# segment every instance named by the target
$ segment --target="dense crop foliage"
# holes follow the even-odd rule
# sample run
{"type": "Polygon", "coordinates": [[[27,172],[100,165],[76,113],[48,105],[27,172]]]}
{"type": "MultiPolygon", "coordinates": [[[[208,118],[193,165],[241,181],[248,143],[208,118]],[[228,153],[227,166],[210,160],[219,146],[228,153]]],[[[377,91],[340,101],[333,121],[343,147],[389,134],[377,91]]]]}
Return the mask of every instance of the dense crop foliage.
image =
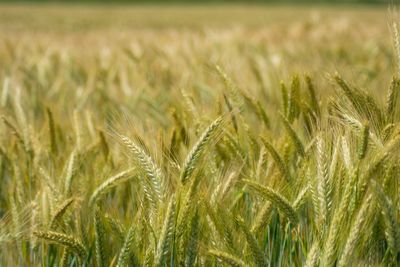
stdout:
{"type": "MultiPolygon", "coordinates": [[[[112,15],[121,19],[113,24],[90,26],[79,14],[72,14],[73,24],[83,28],[56,27],[68,17],[47,18],[50,25],[42,25],[46,18],[35,18],[30,26],[1,27],[1,80],[0,101],[2,124],[0,128],[0,266],[387,266],[396,266],[400,263],[399,186],[400,113],[398,100],[400,82],[390,65],[396,61],[395,51],[400,49],[397,27],[393,26],[394,50],[390,41],[390,31],[374,20],[380,13],[364,18],[355,11],[353,20],[326,11],[308,18],[300,9],[296,22],[289,21],[283,25],[255,26],[251,21],[231,28],[216,26],[162,26],[153,16],[150,25],[128,30],[124,27],[123,10],[112,15]],[[326,73],[333,61],[339,72],[326,73]]],[[[20,11],[8,8],[10,21],[20,11]]],[[[176,17],[179,25],[190,19],[176,17]]]]}

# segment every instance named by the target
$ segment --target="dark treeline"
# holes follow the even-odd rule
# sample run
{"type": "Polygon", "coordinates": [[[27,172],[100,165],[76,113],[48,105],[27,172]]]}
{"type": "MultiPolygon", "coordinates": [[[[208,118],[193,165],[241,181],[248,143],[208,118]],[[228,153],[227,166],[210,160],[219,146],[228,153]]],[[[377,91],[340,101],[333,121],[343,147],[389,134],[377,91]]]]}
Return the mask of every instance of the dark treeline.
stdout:
{"type": "Polygon", "coordinates": [[[13,3],[17,2],[22,3],[87,3],[131,3],[150,4],[157,3],[161,4],[178,3],[191,3],[195,4],[208,3],[241,3],[245,4],[254,3],[254,4],[259,3],[290,3],[294,4],[311,3],[323,3],[330,4],[334,3],[347,4],[361,3],[374,4],[384,4],[395,3],[394,0],[0,0],[0,2],[13,3]]]}

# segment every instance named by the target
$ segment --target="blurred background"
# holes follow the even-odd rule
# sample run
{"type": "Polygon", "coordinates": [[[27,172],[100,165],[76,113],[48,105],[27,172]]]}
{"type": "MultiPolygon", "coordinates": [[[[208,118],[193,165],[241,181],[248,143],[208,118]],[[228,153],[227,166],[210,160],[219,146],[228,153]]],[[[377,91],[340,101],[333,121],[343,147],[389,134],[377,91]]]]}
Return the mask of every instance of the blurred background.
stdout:
{"type": "MultiPolygon", "coordinates": [[[[157,87],[180,88],[205,87],[218,79],[212,66],[219,63],[232,77],[238,77],[236,82],[244,88],[258,88],[261,83],[264,88],[274,88],[282,79],[289,79],[293,74],[306,72],[314,76],[317,83],[326,84],[326,75],[339,71],[347,74],[348,79],[357,78],[357,83],[368,88],[378,86],[391,78],[391,72],[385,71],[393,68],[393,45],[390,25],[397,16],[388,1],[378,0],[291,1],[287,0],[215,1],[178,0],[152,1],[131,0],[103,1],[96,0],[66,1],[39,0],[35,1],[4,1],[0,6],[0,75],[5,77],[12,73],[28,80],[34,79],[45,80],[46,73],[54,70],[54,65],[71,72],[69,87],[91,86],[102,72],[115,68],[118,78],[137,88],[157,87]],[[99,70],[88,79],[80,72],[94,67],[99,70]]],[[[119,88],[110,77],[109,88],[119,88]]],[[[270,97],[278,97],[278,93],[272,89],[270,97]]],[[[326,91],[332,87],[328,83],[326,91]]]]}

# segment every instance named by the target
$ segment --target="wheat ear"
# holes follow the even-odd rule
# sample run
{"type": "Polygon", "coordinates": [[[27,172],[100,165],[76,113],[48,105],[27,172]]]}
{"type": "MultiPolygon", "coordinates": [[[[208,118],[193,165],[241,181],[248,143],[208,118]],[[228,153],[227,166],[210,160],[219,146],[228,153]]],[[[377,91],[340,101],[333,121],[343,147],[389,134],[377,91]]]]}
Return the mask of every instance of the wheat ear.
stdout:
{"type": "Polygon", "coordinates": [[[105,235],[106,235],[102,217],[100,213],[100,209],[97,207],[95,208],[94,217],[95,238],[95,246],[96,258],[97,266],[100,267],[104,267],[106,266],[106,262],[105,241],[105,235]]]}
{"type": "Polygon", "coordinates": [[[219,129],[223,121],[222,117],[218,117],[214,122],[212,122],[209,126],[203,133],[198,140],[189,153],[185,160],[181,173],[180,178],[182,183],[185,184],[186,182],[191,176],[200,159],[201,154],[204,152],[206,145],[210,142],[212,138],[219,129]]]}
{"type": "Polygon", "coordinates": [[[125,267],[127,264],[128,259],[130,255],[133,244],[134,239],[135,235],[135,228],[133,224],[132,225],[128,231],[127,235],[126,235],[124,243],[120,251],[117,264],[116,266],[119,267],[125,267]]]}
{"type": "Polygon", "coordinates": [[[94,191],[91,196],[89,200],[89,206],[93,206],[98,199],[110,189],[127,180],[133,177],[132,172],[137,168],[131,168],[127,170],[126,170],[115,175],[109,178],[99,185],[94,191]]]}
{"type": "Polygon", "coordinates": [[[250,189],[255,191],[275,205],[276,205],[278,209],[282,211],[285,215],[293,224],[297,224],[298,220],[298,216],[295,210],[286,198],[285,198],[274,190],[268,187],[263,186],[258,183],[246,179],[242,181],[250,188],[250,189]]]}
{"type": "Polygon", "coordinates": [[[212,249],[208,251],[208,254],[215,257],[221,261],[233,267],[243,267],[247,266],[243,261],[235,256],[225,252],[217,250],[212,249]]]}
{"type": "Polygon", "coordinates": [[[36,237],[52,242],[65,246],[69,248],[73,251],[82,259],[84,259],[86,255],[86,250],[82,243],[79,240],[72,236],[61,233],[50,231],[45,232],[39,231],[34,231],[33,233],[36,237]]]}
{"type": "Polygon", "coordinates": [[[175,209],[176,205],[174,196],[172,196],[167,209],[166,215],[160,236],[158,241],[157,250],[155,256],[155,265],[159,267],[163,266],[165,258],[168,255],[170,243],[172,238],[175,225],[175,209]]]}

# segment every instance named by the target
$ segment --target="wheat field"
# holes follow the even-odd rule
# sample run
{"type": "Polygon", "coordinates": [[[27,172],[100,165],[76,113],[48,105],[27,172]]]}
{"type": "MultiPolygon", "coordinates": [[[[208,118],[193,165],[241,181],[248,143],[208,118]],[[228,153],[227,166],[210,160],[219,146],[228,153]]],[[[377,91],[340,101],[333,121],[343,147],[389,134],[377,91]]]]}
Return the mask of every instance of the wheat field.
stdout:
{"type": "Polygon", "coordinates": [[[2,4],[0,11],[0,266],[7,266],[319,266],[400,266],[399,184],[400,114],[399,107],[400,39],[396,13],[384,6],[251,6],[229,5],[189,6],[112,6],[2,4]]]}

